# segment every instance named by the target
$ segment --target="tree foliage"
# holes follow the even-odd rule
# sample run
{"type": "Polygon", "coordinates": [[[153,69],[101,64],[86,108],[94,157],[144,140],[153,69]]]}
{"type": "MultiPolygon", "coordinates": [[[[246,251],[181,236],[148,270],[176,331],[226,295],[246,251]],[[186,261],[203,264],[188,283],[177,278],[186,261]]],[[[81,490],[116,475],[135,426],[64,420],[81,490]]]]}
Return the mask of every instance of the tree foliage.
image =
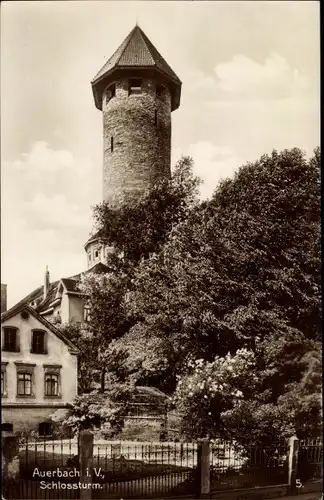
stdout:
{"type": "Polygon", "coordinates": [[[164,179],[138,197],[131,198],[117,209],[112,207],[107,203],[96,206],[94,210],[94,220],[100,235],[108,240],[118,254],[122,253],[124,264],[135,263],[160,249],[167,239],[170,231],[174,226],[187,218],[193,206],[197,205],[199,179],[192,174],[192,159],[184,156],[176,165],[171,179],[164,179]]]}
{"type": "Polygon", "coordinates": [[[109,386],[105,394],[94,391],[88,394],[84,394],[76,397],[71,406],[69,415],[63,424],[72,429],[74,433],[87,429],[95,430],[100,429],[104,431],[106,435],[112,437],[122,429],[124,418],[127,413],[128,403],[131,397],[132,387],[128,384],[121,384],[115,380],[110,382],[109,386]]]}
{"type": "Polygon", "coordinates": [[[121,381],[154,385],[170,393],[175,392],[175,401],[183,413],[183,431],[195,437],[210,433],[248,434],[265,440],[295,432],[301,435],[318,431],[321,410],[319,378],[320,369],[321,310],[320,253],[320,153],[317,149],[310,160],[297,148],[262,156],[258,161],[242,166],[234,177],[220,183],[210,200],[199,204],[197,196],[198,181],[191,173],[192,161],[182,158],[173,177],[119,210],[114,210],[105,205],[96,208],[95,215],[101,232],[115,247],[114,270],[106,276],[88,281],[87,288],[92,308],[91,330],[96,338],[100,363],[114,372],[121,381]]]}

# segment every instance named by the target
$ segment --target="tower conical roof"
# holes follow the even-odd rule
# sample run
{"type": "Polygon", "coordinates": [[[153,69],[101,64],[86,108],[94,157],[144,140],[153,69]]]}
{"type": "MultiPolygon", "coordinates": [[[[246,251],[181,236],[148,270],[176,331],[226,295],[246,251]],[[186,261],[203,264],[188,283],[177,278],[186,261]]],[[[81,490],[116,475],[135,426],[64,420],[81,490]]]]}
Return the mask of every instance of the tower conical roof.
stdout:
{"type": "Polygon", "coordinates": [[[92,81],[92,85],[94,85],[105,77],[113,70],[119,68],[156,68],[175,83],[181,84],[181,82],[175,73],[154,46],[139,26],[136,25],[112,56],[111,56],[92,81]]]}

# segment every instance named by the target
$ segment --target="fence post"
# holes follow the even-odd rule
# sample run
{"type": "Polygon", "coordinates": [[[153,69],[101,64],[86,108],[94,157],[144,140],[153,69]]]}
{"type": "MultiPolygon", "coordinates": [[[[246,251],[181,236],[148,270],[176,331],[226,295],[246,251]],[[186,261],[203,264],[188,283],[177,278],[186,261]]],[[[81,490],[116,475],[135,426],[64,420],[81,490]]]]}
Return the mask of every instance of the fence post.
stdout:
{"type": "Polygon", "coordinates": [[[2,458],[2,469],[3,491],[4,498],[8,498],[9,492],[12,498],[19,498],[19,496],[15,496],[16,492],[18,495],[19,480],[20,474],[19,451],[19,441],[17,436],[10,432],[3,431],[1,436],[2,458]]]}
{"type": "Polygon", "coordinates": [[[92,500],[92,492],[91,485],[92,487],[93,464],[93,436],[92,432],[86,430],[80,432],[79,437],[79,453],[80,475],[81,490],[80,491],[80,500],[92,500]],[[84,490],[82,487],[82,485],[88,485],[84,490]]]}
{"type": "Polygon", "coordinates": [[[299,442],[298,437],[294,436],[289,439],[289,446],[288,469],[288,478],[289,494],[296,494],[297,490],[296,479],[297,481],[297,472],[298,456],[299,442]]]}
{"type": "Polygon", "coordinates": [[[209,495],[210,491],[210,443],[208,438],[204,438],[198,441],[198,455],[197,459],[198,469],[198,493],[200,497],[207,495],[209,495]]]}

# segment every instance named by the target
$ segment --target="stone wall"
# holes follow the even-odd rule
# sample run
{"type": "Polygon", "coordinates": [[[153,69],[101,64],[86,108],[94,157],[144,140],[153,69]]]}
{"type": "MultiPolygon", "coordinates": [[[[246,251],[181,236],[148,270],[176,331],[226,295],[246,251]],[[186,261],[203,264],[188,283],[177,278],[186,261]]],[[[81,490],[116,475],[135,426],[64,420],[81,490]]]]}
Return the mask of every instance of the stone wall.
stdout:
{"type": "Polygon", "coordinates": [[[122,78],[116,82],[116,94],[109,101],[104,93],[103,100],[103,137],[104,155],[103,180],[103,199],[112,204],[118,204],[127,197],[145,190],[161,179],[170,177],[171,147],[171,93],[165,86],[162,95],[157,96],[156,89],[157,82],[152,78],[142,79],[142,93],[129,95],[128,88],[128,79],[122,78]],[[113,137],[113,152],[111,147],[113,137]]]}

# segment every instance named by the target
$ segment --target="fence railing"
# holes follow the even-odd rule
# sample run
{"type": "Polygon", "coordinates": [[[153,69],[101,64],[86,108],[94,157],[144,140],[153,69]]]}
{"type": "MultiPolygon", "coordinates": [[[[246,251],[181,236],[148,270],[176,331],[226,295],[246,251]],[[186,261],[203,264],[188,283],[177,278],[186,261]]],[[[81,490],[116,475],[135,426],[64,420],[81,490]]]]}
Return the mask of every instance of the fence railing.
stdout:
{"type": "Polygon", "coordinates": [[[323,441],[321,437],[316,439],[310,439],[300,440],[299,444],[298,457],[298,470],[297,474],[301,481],[307,481],[322,478],[323,476],[323,441]]]}
{"type": "Polygon", "coordinates": [[[219,491],[285,485],[287,492],[294,493],[300,483],[321,477],[323,472],[323,440],[299,440],[295,437],[287,441],[275,442],[268,446],[220,440],[211,441],[207,439],[193,443],[169,442],[126,442],[95,440],[91,432],[83,432],[78,439],[19,439],[12,435],[2,436],[3,462],[3,479],[9,483],[13,478],[16,486],[7,497],[27,500],[48,498],[40,488],[40,481],[60,483],[60,494],[55,498],[66,499],[75,499],[79,497],[83,500],[114,498],[149,498],[184,495],[215,494],[219,491]],[[41,470],[43,474],[49,473],[49,477],[39,476],[35,469],[41,470]],[[80,485],[92,483],[90,488],[82,490],[80,485]]]}
{"type": "Polygon", "coordinates": [[[234,489],[267,486],[272,485],[284,484],[288,482],[288,443],[284,441],[282,442],[274,442],[269,446],[259,445],[247,443],[225,442],[220,440],[219,442],[212,443],[210,449],[211,479],[211,483],[210,487],[212,491],[217,491],[227,489],[234,489]]]}

